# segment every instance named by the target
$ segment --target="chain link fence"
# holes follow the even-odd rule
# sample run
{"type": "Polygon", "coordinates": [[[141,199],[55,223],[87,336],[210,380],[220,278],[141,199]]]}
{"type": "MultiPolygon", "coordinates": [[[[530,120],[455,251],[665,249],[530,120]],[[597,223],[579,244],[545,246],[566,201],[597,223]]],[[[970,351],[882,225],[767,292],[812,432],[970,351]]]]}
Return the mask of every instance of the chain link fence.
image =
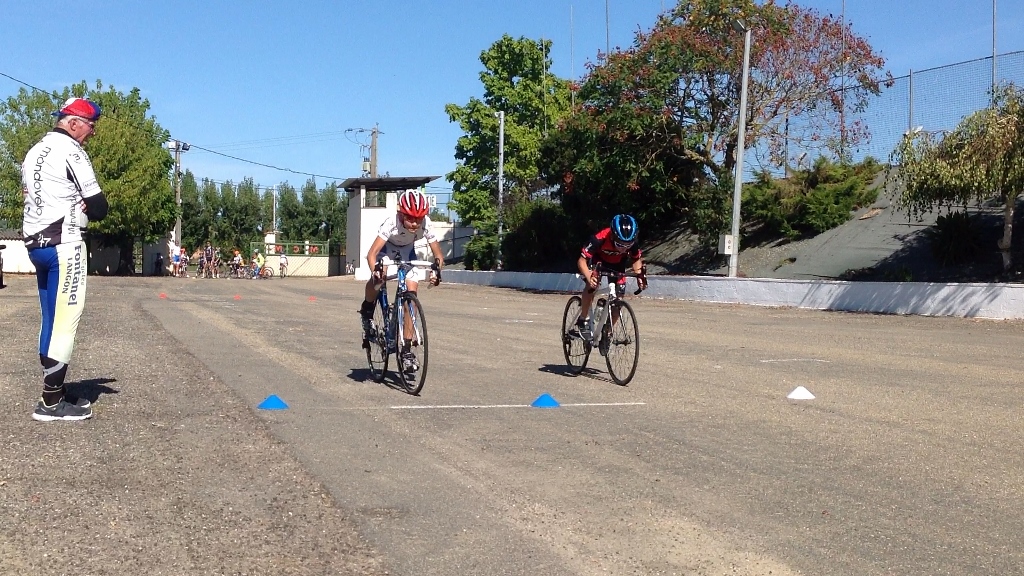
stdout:
{"type": "MultiPolygon", "coordinates": [[[[866,124],[871,134],[870,140],[850,149],[851,159],[856,163],[869,155],[885,163],[903,135],[915,129],[932,132],[954,129],[963,118],[990,105],[993,80],[993,57],[987,57],[909,73],[895,79],[891,86],[883,88],[880,94],[872,98],[863,112],[846,115],[853,120],[860,120],[866,124]]],[[[998,83],[1010,82],[1024,87],[1024,51],[1017,51],[996,56],[995,77],[998,83]]]]}

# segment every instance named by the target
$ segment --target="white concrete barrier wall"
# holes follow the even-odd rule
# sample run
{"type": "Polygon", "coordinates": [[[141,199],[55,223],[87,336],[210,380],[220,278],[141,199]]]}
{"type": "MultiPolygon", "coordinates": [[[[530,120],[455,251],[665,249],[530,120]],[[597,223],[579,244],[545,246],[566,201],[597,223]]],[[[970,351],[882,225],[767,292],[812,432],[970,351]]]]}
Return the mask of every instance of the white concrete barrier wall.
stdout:
{"type": "MultiPolygon", "coordinates": [[[[645,297],[766,306],[794,307],[811,309],[878,313],[968,317],[998,319],[1024,319],[1024,284],[966,284],[815,281],[678,276],[651,276],[645,297]]],[[[455,270],[444,270],[444,282],[548,291],[573,292],[582,288],[582,281],[574,274],[499,272],[482,272],[455,270]]],[[[636,288],[630,279],[630,291],[636,288]]]]}

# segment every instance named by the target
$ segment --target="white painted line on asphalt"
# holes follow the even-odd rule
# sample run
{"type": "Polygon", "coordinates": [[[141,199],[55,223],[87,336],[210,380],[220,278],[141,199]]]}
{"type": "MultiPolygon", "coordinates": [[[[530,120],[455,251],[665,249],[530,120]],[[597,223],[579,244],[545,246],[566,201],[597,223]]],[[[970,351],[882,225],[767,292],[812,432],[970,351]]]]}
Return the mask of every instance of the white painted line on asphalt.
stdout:
{"type": "Polygon", "coordinates": [[[765,363],[790,362],[813,362],[830,363],[830,361],[826,360],[807,358],[795,358],[793,359],[772,359],[760,360],[760,362],[765,363]]]}
{"type": "MultiPolygon", "coordinates": [[[[478,409],[501,408],[527,408],[532,406],[528,404],[500,404],[498,405],[402,405],[390,406],[390,409],[399,410],[430,409],[478,409]]],[[[616,406],[636,406],[645,405],[645,402],[620,402],[616,403],[561,403],[560,407],[593,407],[616,406]]]]}

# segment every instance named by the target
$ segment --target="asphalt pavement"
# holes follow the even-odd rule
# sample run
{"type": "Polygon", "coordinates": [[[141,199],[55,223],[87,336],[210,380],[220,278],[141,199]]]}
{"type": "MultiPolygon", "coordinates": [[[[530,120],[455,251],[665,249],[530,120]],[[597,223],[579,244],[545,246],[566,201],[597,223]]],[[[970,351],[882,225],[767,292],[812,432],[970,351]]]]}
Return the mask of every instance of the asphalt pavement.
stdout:
{"type": "Polygon", "coordinates": [[[356,310],[363,286],[347,278],[254,281],[90,277],[89,301],[70,377],[96,398],[96,417],[89,422],[41,424],[28,417],[39,387],[33,347],[37,318],[30,279],[7,277],[10,287],[0,292],[0,324],[5,353],[0,360],[0,391],[13,400],[0,413],[0,433],[10,446],[0,461],[0,574],[58,574],[42,555],[84,551],[72,573],[235,574],[569,575],[600,574],[851,574],[1024,574],[1023,521],[1016,512],[1024,505],[1024,461],[1020,449],[1022,323],[841,313],[634,299],[641,335],[641,359],[636,378],[625,388],[612,382],[596,354],[584,375],[570,374],[557,337],[566,295],[445,284],[422,291],[430,341],[429,376],[419,397],[371,380],[359,342],[356,310]],[[287,402],[287,410],[263,411],[255,407],[271,394],[287,402]],[[543,393],[558,400],[559,408],[529,407],[543,393]],[[787,400],[796,386],[808,388],[815,400],[787,400]]]}

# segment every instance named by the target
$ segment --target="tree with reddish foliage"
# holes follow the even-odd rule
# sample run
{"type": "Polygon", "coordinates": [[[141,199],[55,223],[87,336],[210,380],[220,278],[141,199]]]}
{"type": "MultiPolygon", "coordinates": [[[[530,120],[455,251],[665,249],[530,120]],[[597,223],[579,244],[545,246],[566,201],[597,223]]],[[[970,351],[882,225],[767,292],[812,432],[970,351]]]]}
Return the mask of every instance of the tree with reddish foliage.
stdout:
{"type": "Polygon", "coordinates": [[[853,34],[850,25],[795,4],[758,6],[751,0],[681,0],[677,6],[663,15],[651,31],[638,33],[631,48],[605,55],[601,63],[591,67],[578,92],[576,110],[549,139],[545,148],[547,182],[560,186],[567,208],[578,207],[588,218],[630,209],[658,226],[685,218],[693,230],[716,235],[725,223],[736,148],[744,35],[733,28],[738,20],[753,30],[745,146],[766,151],[773,165],[784,165],[787,143],[804,150],[817,147],[837,155],[868,136],[865,126],[846,120],[845,115],[863,108],[884,82],[883,61],[864,39],[853,34]]]}

